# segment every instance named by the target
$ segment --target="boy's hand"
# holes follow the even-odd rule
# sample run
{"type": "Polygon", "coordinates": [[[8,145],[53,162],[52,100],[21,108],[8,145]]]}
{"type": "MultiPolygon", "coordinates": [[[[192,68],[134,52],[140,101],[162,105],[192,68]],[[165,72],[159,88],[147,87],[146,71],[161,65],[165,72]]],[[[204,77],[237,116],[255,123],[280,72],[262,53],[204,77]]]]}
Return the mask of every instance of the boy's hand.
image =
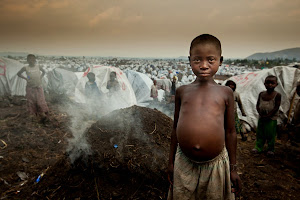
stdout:
{"type": "Polygon", "coordinates": [[[239,176],[236,171],[237,170],[234,170],[230,172],[230,175],[231,181],[233,185],[233,191],[235,194],[235,196],[239,196],[242,188],[241,180],[239,176]]]}

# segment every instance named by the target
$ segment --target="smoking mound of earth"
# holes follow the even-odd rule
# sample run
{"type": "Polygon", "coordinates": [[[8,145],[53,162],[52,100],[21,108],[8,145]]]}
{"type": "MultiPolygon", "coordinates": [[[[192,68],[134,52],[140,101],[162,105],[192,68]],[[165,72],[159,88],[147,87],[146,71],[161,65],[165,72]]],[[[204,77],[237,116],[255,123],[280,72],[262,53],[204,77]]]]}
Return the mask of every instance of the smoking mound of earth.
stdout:
{"type": "Polygon", "coordinates": [[[83,154],[72,163],[69,157],[73,150],[67,153],[45,172],[39,183],[29,184],[23,188],[22,196],[32,199],[166,199],[169,184],[168,184],[166,172],[167,168],[170,138],[170,134],[172,130],[172,119],[156,109],[145,108],[145,107],[135,106],[123,109],[116,110],[103,117],[88,128],[84,134],[84,136],[90,145],[91,152],[87,155],[83,154]]]}

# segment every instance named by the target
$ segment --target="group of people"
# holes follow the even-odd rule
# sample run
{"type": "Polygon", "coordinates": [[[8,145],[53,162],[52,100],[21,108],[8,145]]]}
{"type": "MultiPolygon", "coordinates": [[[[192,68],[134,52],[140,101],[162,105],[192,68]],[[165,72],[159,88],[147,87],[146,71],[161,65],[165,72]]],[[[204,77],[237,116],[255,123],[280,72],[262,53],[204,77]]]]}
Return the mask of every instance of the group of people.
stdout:
{"type": "MultiPolygon", "coordinates": [[[[166,89],[164,89],[165,91],[165,101],[166,99],[170,103],[175,101],[175,97],[176,85],[177,77],[175,76],[174,75],[172,79],[170,91],[166,91],[166,89]]],[[[153,85],[151,87],[150,93],[150,97],[154,98],[153,99],[153,101],[157,102],[158,100],[158,91],[159,89],[157,84],[157,80],[153,79],[152,82],[153,80],[153,85]]]]}
{"type": "MultiPolygon", "coordinates": [[[[241,193],[241,180],[237,172],[236,152],[237,142],[236,133],[241,134],[243,142],[247,139],[242,130],[240,121],[237,114],[237,104],[243,116],[246,116],[239,94],[235,91],[236,87],[236,83],[232,81],[226,81],[227,88],[216,83],[213,78],[223,60],[220,41],[214,36],[207,34],[202,34],[193,39],[190,46],[190,52],[189,61],[193,72],[197,78],[193,83],[179,87],[176,91],[175,96],[175,108],[173,130],[171,136],[171,141],[169,157],[168,176],[170,183],[170,187],[168,195],[168,199],[180,200],[211,199],[233,199],[241,193]]],[[[252,152],[257,153],[263,152],[265,143],[267,143],[267,156],[274,156],[278,112],[281,102],[281,94],[274,90],[278,84],[276,76],[270,75],[265,78],[264,85],[267,90],[260,92],[257,100],[256,107],[259,116],[257,129],[255,146],[252,152]]],[[[300,95],[300,85],[298,82],[297,89],[297,94],[300,95]]],[[[296,110],[294,115],[299,118],[299,111],[296,110]]]]}
{"type": "MultiPolygon", "coordinates": [[[[45,70],[41,66],[37,65],[36,56],[30,53],[27,57],[27,61],[28,65],[20,69],[17,74],[21,78],[27,81],[26,90],[27,108],[29,115],[30,119],[34,121],[36,119],[43,123],[49,121],[49,109],[45,99],[44,92],[42,85],[42,79],[45,74],[45,70]],[[24,77],[24,71],[26,75],[24,77]]],[[[93,72],[89,72],[87,75],[88,80],[85,85],[85,93],[87,104],[92,105],[104,95],[99,89],[96,83],[96,77],[93,72]]],[[[116,72],[112,71],[110,74],[110,79],[107,84],[106,88],[110,91],[109,95],[110,94],[121,89],[116,76],[116,72]]],[[[92,112],[94,111],[93,106],[91,106],[92,112]]]]}
{"type": "MultiPolygon", "coordinates": [[[[175,88],[175,80],[171,93],[175,102],[174,121],[171,137],[168,170],[168,176],[170,183],[168,199],[180,200],[191,199],[221,199],[226,200],[233,199],[240,194],[242,187],[241,180],[237,172],[237,162],[236,158],[237,140],[236,133],[242,134],[242,140],[246,140],[237,113],[237,104],[245,117],[246,115],[240,97],[236,91],[236,84],[232,81],[227,82],[225,87],[216,83],[213,78],[223,61],[221,43],[215,36],[208,34],[202,34],[192,40],[189,52],[189,62],[196,79],[193,83],[175,88]]],[[[267,89],[259,94],[256,107],[259,115],[254,153],[263,152],[264,143],[268,143],[267,151],[268,155],[273,155],[275,141],[278,112],[281,101],[281,94],[274,90],[278,84],[276,76],[266,76],[264,84],[267,89]]],[[[27,81],[26,93],[28,110],[30,114],[35,115],[42,113],[42,119],[49,112],[44,96],[41,81],[45,71],[36,65],[36,57],[30,53],[27,58],[29,65],[23,68],[18,72],[19,76],[27,81]],[[21,75],[26,70],[27,77],[21,75]]],[[[85,87],[87,96],[96,97],[102,94],[95,82],[95,74],[87,73],[88,81],[85,87]]],[[[116,86],[116,76],[112,73],[106,89],[110,89],[116,86]]],[[[156,79],[151,89],[151,95],[156,101],[158,96],[156,79]]],[[[300,90],[298,85],[297,90],[299,96],[300,90]]]]}

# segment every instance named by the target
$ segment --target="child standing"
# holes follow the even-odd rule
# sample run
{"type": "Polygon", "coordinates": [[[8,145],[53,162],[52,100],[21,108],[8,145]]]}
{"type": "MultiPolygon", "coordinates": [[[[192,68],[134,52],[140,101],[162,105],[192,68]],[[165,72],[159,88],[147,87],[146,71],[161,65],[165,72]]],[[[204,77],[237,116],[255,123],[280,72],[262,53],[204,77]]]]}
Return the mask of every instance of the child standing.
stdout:
{"type": "Polygon", "coordinates": [[[171,98],[170,102],[174,102],[175,100],[176,85],[176,82],[177,78],[175,75],[172,80],[171,91],[171,98]]]}
{"type": "Polygon", "coordinates": [[[152,97],[154,101],[158,101],[158,96],[157,81],[155,80],[153,80],[153,85],[151,86],[151,90],[150,97],[152,97]]]}
{"type": "Polygon", "coordinates": [[[89,99],[98,99],[101,95],[101,93],[95,81],[95,74],[92,72],[91,72],[87,74],[88,82],[86,82],[85,87],[85,96],[89,99]]]}
{"type": "Polygon", "coordinates": [[[276,130],[278,114],[279,109],[281,102],[281,94],[274,90],[277,85],[278,85],[277,80],[277,76],[270,75],[265,78],[264,84],[267,90],[260,93],[257,101],[256,108],[259,114],[258,124],[257,128],[256,139],[256,143],[255,147],[252,151],[256,153],[262,152],[266,140],[268,144],[267,151],[267,155],[271,156],[274,155],[274,150],[276,134],[276,130]]]}
{"type": "Polygon", "coordinates": [[[221,53],[221,42],[215,37],[208,34],[204,34],[197,37],[191,42],[189,62],[193,72],[197,78],[193,83],[179,87],[176,91],[175,98],[175,106],[173,130],[171,136],[170,154],[169,155],[168,176],[171,183],[168,199],[180,200],[195,199],[220,199],[224,200],[235,199],[232,190],[238,195],[241,190],[241,181],[237,173],[236,156],[236,148],[237,142],[234,124],[234,104],[233,93],[231,89],[227,87],[218,85],[213,78],[223,60],[221,53]]]}
{"type": "Polygon", "coordinates": [[[238,117],[237,108],[237,104],[241,110],[242,116],[246,116],[242,103],[240,96],[238,92],[236,92],[236,83],[234,81],[230,80],[228,80],[225,85],[229,87],[233,90],[234,99],[235,103],[234,102],[235,120],[235,124],[236,132],[237,134],[241,134],[242,138],[242,141],[246,141],[247,139],[247,138],[244,134],[241,123],[238,117]]]}
{"type": "Polygon", "coordinates": [[[120,86],[118,80],[117,81],[116,71],[115,73],[114,71],[110,73],[110,79],[107,84],[107,88],[111,94],[112,93],[120,90],[120,86]]]}
{"type": "Polygon", "coordinates": [[[27,61],[29,65],[22,68],[17,74],[20,78],[22,78],[27,81],[26,90],[27,108],[31,117],[40,115],[41,119],[41,122],[45,122],[48,118],[47,115],[49,110],[47,104],[45,100],[44,93],[42,86],[42,78],[45,74],[45,73],[44,69],[40,66],[36,65],[36,59],[35,55],[31,54],[30,53],[27,57],[27,61]],[[27,77],[23,76],[21,73],[26,72],[27,77]]]}
{"type": "MultiPolygon", "coordinates": [[[[292,120],[292,124],[299,129],[300,125],[300,99],[296,105],[294,112],[294,114],[292,120]]],[[[300,82],[297,83],[296,92],[299,97],[300,95],[300,82]]]]}
{"type": "Polygon", "coordinates": [[[95,74],[92,72],[91,72],[87,74],[87,76],[88,80],[85,85],[85,95],[86,97],[89,110],[89,114],[90,113],[92,117],[97,117],[97,115],[99,108],[101,105],[101,98],[102,94],[99,89],[95,81],[95,74]]]}

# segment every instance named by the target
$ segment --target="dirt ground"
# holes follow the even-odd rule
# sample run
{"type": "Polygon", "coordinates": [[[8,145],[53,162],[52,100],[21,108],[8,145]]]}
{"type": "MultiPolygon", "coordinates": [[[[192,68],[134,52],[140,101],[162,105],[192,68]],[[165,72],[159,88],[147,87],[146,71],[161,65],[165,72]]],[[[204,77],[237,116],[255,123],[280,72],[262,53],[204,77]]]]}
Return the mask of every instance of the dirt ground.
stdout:
{"type": "MultiPolygon", "coordinates": [[[[73,137],[71,125],[72,117],[67,113],[60,110],[60,104],[48,104],[50,109],[50,121],[43,125],[37,120],[30,120],[26,113],[26,107],[22,101],[16,101],[21,103],[11,104],[0,109],[0,199],[128,199],[166,199],[167,193],[169,187],[165,171],[167,166],[170,137],[172,126],[172,119],[155,109],[135,106],[129,108],[117,110],[98,120],[86,118],[91,124],[71,147],[69,143],[73,137]]],[[[255,155],[251,153],[255,140],[255,133],[251,132],[248,135],[248,141],[243,142],[239,136],[237,154],[239,173],[243,183],[243,189],[240,199],[300,199],[299,161],[300,157],[298,143],[291,142],[286,134],[282,134],[276,143],[276,153],[274,157],[267,157],[264,153],[255,155]]]]}

